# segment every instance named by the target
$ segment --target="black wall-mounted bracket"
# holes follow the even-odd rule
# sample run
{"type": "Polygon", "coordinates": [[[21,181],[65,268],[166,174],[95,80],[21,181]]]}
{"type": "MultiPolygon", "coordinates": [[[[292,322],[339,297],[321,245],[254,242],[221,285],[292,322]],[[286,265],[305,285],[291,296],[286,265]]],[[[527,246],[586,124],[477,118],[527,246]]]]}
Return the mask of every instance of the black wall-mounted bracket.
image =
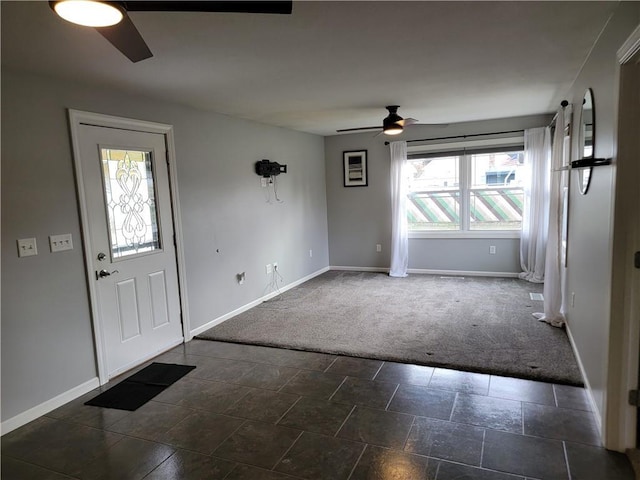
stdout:
{"type": "Polygon", "coordinates": [[[256,174],[266,178],[277,175],[281,173],[287,173],[287,165],[281,165],[276,162],[272,162],[266,159],[256,162],[255,166],[255,170],[256,174]]]}
{"type": "Polygon", "coordinates": [[[611,165],[612,159],[610,158],[583,158],[571,162],[571,168],[576,169],[594,167],[606,165],[611,165]]]}

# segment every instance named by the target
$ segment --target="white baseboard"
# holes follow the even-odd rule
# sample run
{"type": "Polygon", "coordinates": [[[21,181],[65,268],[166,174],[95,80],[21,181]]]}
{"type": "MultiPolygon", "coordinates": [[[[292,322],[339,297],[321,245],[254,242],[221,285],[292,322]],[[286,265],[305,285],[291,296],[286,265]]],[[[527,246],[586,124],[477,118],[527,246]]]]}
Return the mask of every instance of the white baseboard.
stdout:
{"type": "Polygon", "coordinates": [[[602,414],[599,410],[593,396],[593,392],[585,369],[578,350],[575,343],[568,323],[565,323],[567,333],[572,349],[585,384],[585,388],[587,395],[597,426],[601,441],[602,441],[604,437],[603,435],[602,414]]]}
{"type": "Polygon", "coordinates": [[[94,378],[63,393],[34,407],[7,420],[1,423],[0,430],[2,436],[44,415],[85,394],[98,387],[100,384],[98,377],[94,378]]]}
{"type": "Polygon", "coordinates": [[[457,276],[482,277],[489,277],[512,278],[518,278],[519,273],[507,272],[476,271],[445,270],[424,269],[408,269],[408,273],[415,274],[429,274],[434,275],[457,276]]]}
{"type": "Polygon", "coordinates": [[[309,280],[328,271],[331,267],[325,267],[321,269],[297,280],[280,288],[280,292],[273,292],[255,300],[215,319],[201,326],[196,328],[191,331],[191,337],[196,336],[205,331],[221,323],[246,311],[274,297],[308,281],[309,280]]]}
{"type": "Polygon", "coordinates": [[[373,272],[389,273],[389,268],[379,267],[364,267],[342,266],[331,266],[329,270],[346,271],[350,271],[373,272]]]}
{"type": "MultiPolygon", "coordinates": [[[[428,274],[435,275],[458,276],[491,277],[518,278],[519,273],[507,272],[496,272],[474,271],[445,270],[423,269],[414,269],[410,268],[407,273],[414,274],[428,274]]],[[[364,267],[342,266],[331,266],[330,270],[347,271],[377,272],[388,273],[389,268],[377,267],[364,267]]]]}

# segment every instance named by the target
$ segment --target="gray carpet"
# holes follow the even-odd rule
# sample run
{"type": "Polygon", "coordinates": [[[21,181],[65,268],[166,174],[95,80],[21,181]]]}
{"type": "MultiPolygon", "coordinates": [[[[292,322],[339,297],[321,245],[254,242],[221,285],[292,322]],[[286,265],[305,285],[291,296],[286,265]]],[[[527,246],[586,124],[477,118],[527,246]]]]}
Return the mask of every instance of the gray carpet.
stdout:
{"type": "Polygon", "coordinates": [[[380,273],[330,271],[200,334],[197,338],[271,346],[442,367],[581,386],[583,382],[565,331],[536,320],[530,313],[542,310],[542,302],[530,300],[529,292],[542,292],[542,286],[516,279],[469,277],[446,277],[431,275],[412,275],[406,278],[392,278],[380,273]]]}

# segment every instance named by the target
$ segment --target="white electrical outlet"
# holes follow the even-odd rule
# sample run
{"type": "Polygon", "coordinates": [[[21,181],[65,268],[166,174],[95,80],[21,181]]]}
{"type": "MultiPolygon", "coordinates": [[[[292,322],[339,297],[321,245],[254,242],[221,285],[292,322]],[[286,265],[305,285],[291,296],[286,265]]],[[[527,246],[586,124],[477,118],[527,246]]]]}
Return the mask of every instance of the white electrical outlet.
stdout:
{"type": "Polygon", "coordinates": [[[376,252],[381,252],[382,248],[381,244],[376,244],[376,252]]]}
{"type": "Polygon", "coordinates": [[[261,177],[261,187],[265,188],[266,187],[268,186],[268,179],[264,177],[261,177]]]}
{"type": "Polygon", "coordinates": [[[27,238],[25,239],[18,239],[17,241],[19,257],[33,256],[38,254],[37,249],[37,244],[35,238],[27,238]]]}
{"type": "Polygon", "coordinates": [[[492,255],[496,254],[496,246],[490,246],[489,250],[489,254],[493,254],[492,255]]]}
{"type": "Polygon", "coordinates": [[[69,232],[69,234],[55,235],[51,235],[49,238],[51,252],[56,252],[68,250],[72,250],[73,248],[72,236],[69,232]]]}
{"type": "Polygon", "coordinates": [[[271,274],[273,270],[272,271],[272,266],[271,264],[267,264],[265,267],[265,271],[267,275],[271,274]]]}
{"type": "Polygon", "coordinates": [[[313,251],[311,248],[309,251],[309,257],[312,258],[313,256],[313,251]]]}

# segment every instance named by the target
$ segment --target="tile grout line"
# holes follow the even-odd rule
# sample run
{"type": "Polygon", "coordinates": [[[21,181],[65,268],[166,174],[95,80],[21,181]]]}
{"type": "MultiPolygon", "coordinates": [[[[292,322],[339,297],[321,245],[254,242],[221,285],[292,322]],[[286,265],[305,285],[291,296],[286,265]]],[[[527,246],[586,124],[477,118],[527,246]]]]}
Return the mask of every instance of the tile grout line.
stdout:
{"type": "Polygon", "coordinates": [[[174,456],[175,456],[178,451],[177,447],[176,450],[164,460],[150,471],[143,477],[143,479],[147,477],[152,474],[152,473],[158,469],[168,461],[174,456]]]}
{"type": "Polygon", "coordinates": [[[409,452],[405,452],[405,451],[407,444],[408,441],[411,435],[411,433],[416,422],[417,416],[414,415],[413,418],[411,425],[405,438],[404,442],[402,446],[402,452],[407,453],[409,452]]]}
{"type": "Polygon", "coordinates": [[[382,361],[381,365],[379,367],[376,372],[373,376],[371,380],[374,381],[377,376],[378,375],[385,364],[386,363],[387,363],[386,361],[382,361]]]}
{"type": "Polygon", "coordinates": [[[329,373],[328,371],[334,364],[338,360],[339,356],[335,356],[337,357],[323,370],[321,371],[324,373],[329,373]]]}
{"type": "Polygon", "coordinates": [[[278,464],[282,462],[282,461],[298,441],[305,432],[302,430],[291,445],[290,446],[284,453],[275,463],[269,470],[272,471],[276,471],[274,470],[278,464]]]}
{"type": "Polygon", "coordinates": [[[399,385],[398,383],[394,391],[386,405],[384,409],[384,411],[388,411],[388,409],[393,400],[393,399],[395,396],[400,387],[400,383],[399,385]]]}
{"type": "MultiPolygon", "coordinates": [[[[237,432],[241,428],[247,423],[250,421],[245,419],[239,426],[219,443],[209,456],[213,456],[218,449],[219,448],[237,432]]],[[[222,458],[224,457],[219,457],[222,458]]]]}
{"type": "Polygon", "coordinates": [[[332,399],[339,390],[344,384],[349,377],[350,376],[345,376],[345,377],[340,384],[336,389],[329,397],[327,400],[328,401],[332,401],[332,399]]]}
{"type": "MultiPolygon", "coordinates": [[[[249,395],[253,391],[249,390],[244,394],[242,395],[231,404],[224,410],[223,414],[230,410],[233,407],[239,403],[249,395]]],[[[254,390],[259,390],[257,389],[251,389],[254,390]]],[[[246,388],[250,388],[252,387],[248,387],[246,388]]],[[[234,415],[229,415],[232,416],[234,415]]]]}
{"type": "Polygon", "coordinates": [[[302,396],[298,396],[298,399],[281,415],[275,423],[277,425],[295,406],[303,397],[302,396]]]}
{"type": "Polygon", "coordinates": [[[568,454],[566,447],[566,441],[562,441],[564,457],[565,457],[565,463],[567,470],[567,476],[568,480],[571,480],[572,476],[571,475],[571,471],[569,463],[568,454]]]}
{"type": "Polygon", "coordinates": [[[482,467],[483,462],[484,458],[484,452],[486,436],[486,429],[483,429],[483,437],[481,447],[480,462],[479,466],[482,467]]]}
{"type": "Polygon", "coordinates": [[[351,479],[351,478],[359,463],[368,447],[368,444],[365,444],[357,460],[353,466],[347,478],[347,480],[351,479]]]}
{"type": "Polygon", "coordinates": [[[357,406],[358,405],[354,405],[351,410],[333,436],[333,437],[337,437],[337,436],[341,429],[342,429],[353,413],[357,406]]]}
{"type": "Polygon", "coordinates": [[[302,370],[298,370],[298,372],[290,378],[277,390],[275,390],[279,393],[281,393],[284,388],[285,387],[295,378],[302,372],[302,370]]]}
{"type": "Polygon", "coordinates": [[[451,410],[451,411],[448,422],[453,422],[453,417],[458,398],[460,392],[455,392],[455,395],[451,410]]]}
{"type": "Polygon", "coordinates": [[[559,405],[557,396],[556,391],[555,384],[552,385],[552,390],[554,398],[554,406],[559,408],[559,405]]]}
{"type": "MultiPolygon", "coordinates": [[[[65,476],[71,479],[77,480],[81,480],[80,477],[75,476],[47,467],[37,464],[27,460],[3,453],[1,457],[7,457],[19,462],[45,470],[49,472],[52,472],[59,475],[65,476]]],[[[121,440],[118,441],[117,443],[121,440]]]]}

